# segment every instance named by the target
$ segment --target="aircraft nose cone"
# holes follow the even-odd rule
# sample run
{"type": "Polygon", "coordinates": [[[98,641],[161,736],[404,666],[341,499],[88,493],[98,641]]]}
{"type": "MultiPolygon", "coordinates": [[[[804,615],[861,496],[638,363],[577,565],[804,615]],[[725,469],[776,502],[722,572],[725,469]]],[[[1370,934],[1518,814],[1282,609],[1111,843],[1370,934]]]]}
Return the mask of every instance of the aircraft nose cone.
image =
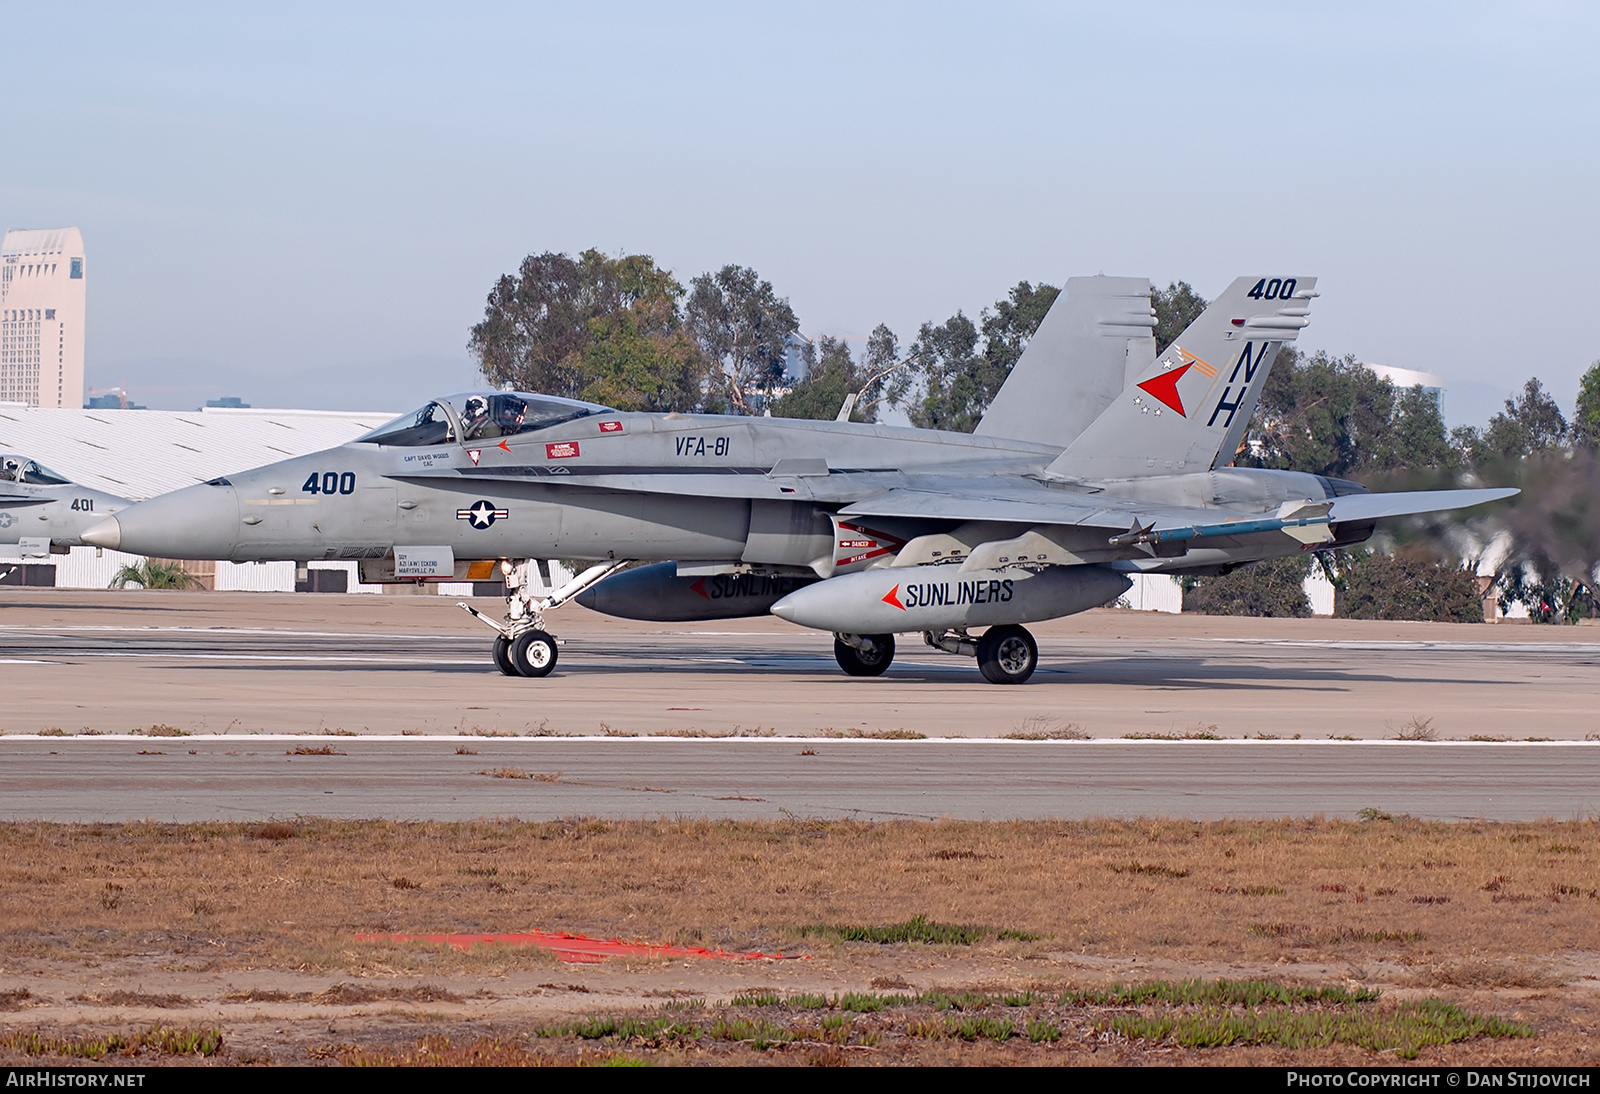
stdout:
{"type": "MultiPolygon", "coordinates": [[[[116,524],[120,529],[118,549],[132,553],[161,558],[207,560],[230,558],[236,543],[240,520],[237,493],[232,486],[203,484],[181,489],[129,507],[103,524],[116,524]]],[[[90,531],[98,532],[102,526],[98,525],[90,531]]]]}
{"type": "Polygon", "coordinates": [[[121,542],[121,529],[116,517],[109,517],[87,528],[81,535],[82,541],[94,546],[109,549],[117,549],[121,542]]]}

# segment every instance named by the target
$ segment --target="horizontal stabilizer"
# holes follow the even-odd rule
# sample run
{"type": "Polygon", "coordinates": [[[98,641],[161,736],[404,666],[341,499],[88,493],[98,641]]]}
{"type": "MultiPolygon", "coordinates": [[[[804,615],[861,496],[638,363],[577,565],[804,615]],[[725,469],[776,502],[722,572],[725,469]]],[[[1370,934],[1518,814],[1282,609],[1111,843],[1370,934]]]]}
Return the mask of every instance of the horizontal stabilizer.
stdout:
{"type": "Polygon", "coordinates": [[[1485,488],[1450,490],[1420,491],[1347,495],[1335,499],[1329,519],[1333,522],[1369,520],[1387,517],[1437,512],[1470,507],[1510,497],[1520,492],[1514,488],[1485,488]]]}

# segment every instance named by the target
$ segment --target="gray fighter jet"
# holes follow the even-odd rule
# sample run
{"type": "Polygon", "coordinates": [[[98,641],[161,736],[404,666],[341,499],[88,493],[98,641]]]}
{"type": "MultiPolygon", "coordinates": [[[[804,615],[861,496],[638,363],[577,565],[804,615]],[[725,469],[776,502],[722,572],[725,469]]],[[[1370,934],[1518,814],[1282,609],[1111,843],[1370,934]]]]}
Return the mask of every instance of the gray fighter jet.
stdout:
{"type": "Polygon", "coordinates": [[[25,456],[12,453],[0,453],[0,545],[16,545],[22,558],[45,557],[53,552],[61,553],[84,542],[80,536],[86,528],[133,504],[125,498],[81,486],[25,456]]]}
{"type": "Polygon", "coordinates": [[[1026,681],[1038,663],[1036,642],[1022,624],[1067,615],[1116,600],[1137,573],[1214,574],[1257,560],[1364,542],[1382,517],[1466,507],[1508,496],[1510,489],[1372,494],[1356,483],[1307,474],[1231,467],[1275,355],[1306,323],[1314,278],[1276,276],[1239,278],[1157,358],[1148,283],[1137,279],[1074,279],[1052,309],[973,435],[871,424],[708,415],[622,413],[594,404],[522,392],[477,392],[442,398],[341,447],[176,491],[120,513],[84,533],[87,542],[160,557],[245,560],[358,559],[364,581],[462,578],[475,562],[499,560],[511,593],[503,623],[471,610],[497,630],[493,660],[507,674],[544,677],[559,655],[542,615],[572,597],[598,610],[646,619],[724,618],[765,613],[833,634],[837,663],[852,676],[878,676],[893,660],[896,634],[919,633],[931,647],[976,659],[984,677],[999,684],[1026,681]],[[586,558],[597,563],[557,590],[531,579],[527,559],[586,558]]]}

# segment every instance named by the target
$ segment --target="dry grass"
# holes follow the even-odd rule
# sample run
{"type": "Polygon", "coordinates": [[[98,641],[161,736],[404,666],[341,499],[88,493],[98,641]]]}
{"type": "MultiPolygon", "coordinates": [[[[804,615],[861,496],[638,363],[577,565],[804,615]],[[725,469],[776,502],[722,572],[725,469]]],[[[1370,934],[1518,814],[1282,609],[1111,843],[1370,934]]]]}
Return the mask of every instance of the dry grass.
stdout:
{"type": "Polygon", "coordinates": [[[890,729],[862,730],[856,726],[842,730],[830,728],[820,731],[820,736],[833,739],[912,740],[926,739],[927,734],[902,728],[890,729]]]}
{"type": "Polygon", "coordinates": [[[1217,730],[1217,725],[1198,725],[1187,729],[1181,733],[1143,732],[1135,732],[1124,734],[1123,739],[1133,740],[1190,741],[1213,741],[1226,739],[1217,730]]]}
{"type": "Polygon", "coordinates": [[[1014,732],[1003,735],[1007,739],[1035,741],[1052,740],[1086,740],[1091,739],[1079,724],[1060,721],[1048,715],[1031,715],[1023,720],[1014,732]]]}
{"type": "Polygon", "coordinates": [[[725,731],[714,731],[697,728],[670,729],[652,732],[648,735],[654,737],[730,739],[734,738],[768,738],[776,736],[776,730],[771,728],[756,727],[752,729],[737,726],[733,729],[725,731]]]}
{"type": "Polygon", "coordinates": [[[329,1006],[347,1006],[386,1001],[417,1003],[460,1002],[465,998],[459,993],[434,985],[427,984],[386,988],[370,984],[353,984],[341,982],[317,992],[295,992],[255,989],[228,992],[221,997],[223,1001],[235,1003],[265,1003],[304,1002],[329,1006]]]}
{"type": "Polygon", "coordinates": [[[1415,716],[1396,732],[1394,739],[1403,741],[1422,742],[1429,742],[1438,740],[1438,731],[1433,724],[1434,719],[1430,717],[1415,716]]]}
{"type": "Polygon", "coordinates": [[[1600,951],[1600,825],[1590,822],[1519,825],[1425,823],[1403,818],[1356,823],[1338,821],[1001,823],[707,822],[396,823],[307,820],[261,824],[0,825],[0,957],[47,956],[75,959],[161,948],[204,954],[221,965],[247,961],[346,969],[408,965],[407,947],[355,945],[353,933],[493,931],[533,927],[738,949],[803,946],[848,956],[853,943],[805,935],[808,925],[904,923],[919,915],[940,923],[983,924],[997,933],[977,948],[1020,955],[1057,951],[1198,961],[1390,961],[1419,968],[1455,968],[1469,961],[1543,967],[1559,954],[1600,951]],[[1001,939],[999,931],[1038,936],[1036,943],[1001,939]],[[182,941],[203,924],[203,941],[182,941]]]}
{"type": "Polygon", "coordinates": [[[0,1006],[39,1031],[0,1043],[0,1063],[108,1053],[218,1052],[202,1031],[139,1032],[137,1008],[251,1004],[263,1029],[297,1021],[292,1062],[400,1063],[691,1062],[1064,1063],[1372,1063],[1417,1053],[1426,1062],[1503,1064],[1592,1059],[1593,989],[1582,981],[1600,950],[1600,823],[1435,824],[1371,811],[1368,821],[1194,822],[1164,820],[1012,823],[706,822],[395,823],[299,819],[251,824],[0,825],[0,967],[48,969],[69,982],[81,968],[113,987],[110,970],[164,969],[159,984],[122,973],[127,989],[77,997],[10,980],[0,1006]],[[617,986],[647,997],[742,992],[741,1004],[689,1001],[619,1013],[529,1010],[579,986],[544,982],[590,975],[537,948],[478,947],[467,953],[422,944],[354,943],[354,934],[490,932],[537,927],[662,943],[811,953],[818,959],[770,969],[790,991],[754,987],[767,972],[634,961],[608,966],[577,1008],[604,1007],[617,986]],[[88,1004],[121,1032],[88,1036],[70,1020],[50,1034],[53,1009],[88,1004]],[[1084,971],[1102,961],[1145,978],[1123,987],[1084,971]],[[1223,969],[1252,967],[1281,981],[1217,981],[1223,969]],[[491,1022],[467,1021],[462,1011],[493,1007],[491,1022]]]}
{"type": "Polygon", "coordinates": [[[124,990],[116,990],[110,992],[94,994],[81,994],[70,997],[71,1001],[95,1006],[116,1007],[133,1007],[171,1009],[180,1009],[192,1005],[192,1000],[185,996],[173,993],[159,994],[144,993],[124,990]]]}
{"type": "Polygon", "coordinates": [[[1470,959],[1416,967],[1404,981],[1409,986],[1428,988],[1507,989],[1537,989],[1558,987],[1569,978],[1554,973],[1547,967],[1522,964],[1498,960],[1470,959]]]}

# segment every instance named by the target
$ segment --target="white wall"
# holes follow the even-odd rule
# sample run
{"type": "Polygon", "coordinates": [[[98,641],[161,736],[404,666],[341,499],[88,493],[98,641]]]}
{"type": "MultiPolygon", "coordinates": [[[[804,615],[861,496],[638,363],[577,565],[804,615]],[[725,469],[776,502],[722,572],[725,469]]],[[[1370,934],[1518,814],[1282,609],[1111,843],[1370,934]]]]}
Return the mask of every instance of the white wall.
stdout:
{"type": "Polygon", "coordinates": [[[1177,578],[1162,574],[1132,574],[1133,585],[1123,596],[1133,610],[1162,612],[1175,614],[1182,611],[1182,590],[1177,578]]]}
{"type": "MultiPolygon", "coordinates": [[[[96,551],[93,547],[73,547],[67,555],[53,555],[48,559],[31,560],[39,562],[53,561],[56,566],[56,585],[61,588],[106,589],[121,566],[141,563],[144,557],[111,550],[96,551]]],[[[220,561],[216,563],[215,588],[219,591],[294,592],[296,567],[290,562],[239,563],[220,561]]],[[[351,561],[317,561],[310,564],[312,569],[344,570],[348,575],[348,592],[378,594],[383,586],[359,583],[358,564],[351,561]]]]}
{"type": "Polygon", "coordinates": [[[293,562],[239,563],[221,561],[217,563],[215,588],[219,591],[290,592],[294,591],[295,569],[293,562]]]}
{"type": "Polygon", "coordinates": [[[137,565],[143,557],[111,550],[98,551],[92,547],[73,547],[68,554],[51,556],[56,564],[56,587],[90,589],[106,589],[118,571],[125,565],[137,565]]]}
{"type": "Polygon", "coordinates": [[[1314,615],[1331,616],[1334,610],[1334,588],[1323,573],[1320,567],[1314,566],[1303,587],[1308,598],[1314,615]]]}

